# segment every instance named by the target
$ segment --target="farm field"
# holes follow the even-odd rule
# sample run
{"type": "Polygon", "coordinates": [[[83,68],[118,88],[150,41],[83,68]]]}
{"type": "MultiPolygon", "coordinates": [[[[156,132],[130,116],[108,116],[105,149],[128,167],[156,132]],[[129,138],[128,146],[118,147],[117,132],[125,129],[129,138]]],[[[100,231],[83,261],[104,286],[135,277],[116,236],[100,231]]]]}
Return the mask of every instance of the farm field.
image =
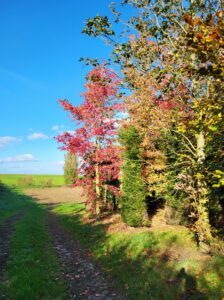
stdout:
{"type": "MultiPolygon", "coordinates": [[[[105,216],[100,220],[90,220],[86,218],[83,199],[80,195],[81,189],[61,188],[35,188],[20,190],[5,186],[1,186],[0,194],[1,216],[1,231],[5,231],[3,225],[7,222],[8,227],[15,228],[3,238],[10,240],[10,249],[3,249],[8,253],[7,260],[1,258],[0,273],[0,298],[11,299],[68,299],[75,296],[79,299],[88,299],[83,296],[88,292],[93,298],[98,295],[96,299],[108,299],[103,295],[110,295],[111,299],[215,299],[222,299],[224,292],[223,276],[224,272],[224,257],[205,254],[198,251],[192,239],[192,234],[183,226],[171,226],[160,224],[158,215],[154,220],[151,228],[132,228],[122,222],[119,214],[105,216]],[[136,277],[132,276],[134,271],[136,277]]],[[[1,242],[0,251],[1,256],[3,251],[1,242]]]]}
{"type": "Polygon", "coordinates": [[[12,174],[0,174],[0,182],[12,186],[18,186],[23,187],[32,186],[39,187],[56,186],[60,186],[64,185],[64,179],[63,175],[36,175],[12,174]]]}
{"type": "Polygon", "coordinates": [[[37,199],[39,203],[44,204],[51,203],[49,204],[70,203],[78,202],[80,203],[84,202],[85,198],[82,195],[82,189],[78,187],[76,188],[67,187],[62,187],[42,188],[28,188],[24,189],[24,192],[31,197],[37,199]]]}

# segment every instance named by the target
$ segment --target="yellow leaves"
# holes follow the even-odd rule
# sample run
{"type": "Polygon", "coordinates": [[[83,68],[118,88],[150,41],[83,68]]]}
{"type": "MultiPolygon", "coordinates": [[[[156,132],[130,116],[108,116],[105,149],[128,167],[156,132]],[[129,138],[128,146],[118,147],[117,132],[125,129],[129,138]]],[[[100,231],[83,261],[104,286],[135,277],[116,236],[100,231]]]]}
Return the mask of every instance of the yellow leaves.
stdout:
{"type": "Polygon", "coordinates": [[[190,58],[193,62],[196,58],[196,57],[195,53],[192,53],[190,56],[190,58]]]}
{"type": "Polygon", "coordinates": [[[212,175],[213,179],[217,180],[217,182],[212,185],[212,187],[219,188],[222,186],[224,186],[224,172],[220,170],[215,170],[214,174],[212,175]]]}
{"type": "Polygon", "coordinates": [[[213,31],[212,33],[208,34],[208,35],[205,39],[206,42],[209,43],[213,42],[215,40],[219,40],[220,37],[217,31],[213,31]]]}
{"type": "Polygon", "coordinates": [[[184,127],[179,127],[178,130],[179,133],[186,133],[186,128],[184,127]]]}
{"type": "Polygon", "coordinates": [[[219,178],[223,177],[221,176],[224,175],[224,172],[220,170],[215,170],[215,172],[213,176],[214,177],[219,178]]]}
{"type": "Polygon", "coordinates": [[[199,173],[196,173],[196,178],[200,179],[201,178],[203,177],[203,174],[199,173]]]}
{"type": "Polygon", "coordinates": [[[216,126],[209,126],[209,129],[214,132],[218,130],[218,127],[216,126]]]}

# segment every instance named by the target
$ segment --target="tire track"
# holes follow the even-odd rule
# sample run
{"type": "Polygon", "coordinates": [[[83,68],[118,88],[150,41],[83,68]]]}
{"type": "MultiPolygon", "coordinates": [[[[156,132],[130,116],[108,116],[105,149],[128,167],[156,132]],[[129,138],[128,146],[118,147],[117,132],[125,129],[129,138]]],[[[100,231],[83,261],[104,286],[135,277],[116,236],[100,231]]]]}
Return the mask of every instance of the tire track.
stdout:
{"type": "Polygon", "coordinates": [[[0,225],[0,281],[1,283],[4,279],[4,272],[5,268],[10,252],[10,244],[12,236],[14,231],[14,227],[15,225],[24,214],[24,212],[20,212],[6,219],[6,221],[1,224],[0,225]]]}
{"type": "Polygon", "coordinates": [[[49,220],[49,231],[53,238],[54,247],[56,251],[60,261],[62,270],[62,275],[67,287],[68,296],[75,299],[80,300],[123,300],[127,299],[126,296],[120,294],[106,278],[103,273],[103,272],[99,266],[89,258],[85,252],[76,241],[72,240],[71,236],[61,228],[57,221],[56,216],[50,213],[49,220]]]}

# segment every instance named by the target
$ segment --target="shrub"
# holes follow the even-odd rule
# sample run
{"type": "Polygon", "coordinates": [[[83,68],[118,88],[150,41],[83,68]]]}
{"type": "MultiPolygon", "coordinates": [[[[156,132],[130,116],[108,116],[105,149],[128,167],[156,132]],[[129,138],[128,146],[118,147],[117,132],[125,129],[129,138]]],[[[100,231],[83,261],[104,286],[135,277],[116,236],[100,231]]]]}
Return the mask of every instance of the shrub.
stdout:
{"type": "Polygon", "coordinates": [[[18,180],[18,185],[21,186],[28,187],[33,186],[35,185],[35,181],[33,177],[34,176],[22,176],[24,177],[20,177],[18,180]]]}
{"type": "Polygon", "coordinates": [[[67,152],[67,154],[65,156],[64,173],[64,180],[66,185],[74,183],[75,178],[77,178],[78,174],[77,168],[78,168],[77,158],[76,158],[75,154],[71,153],[72,152],[67,152]]]}
{"type": "Polygon", "coordinates": [[[133,226],[147,226],[151,224],[148,218],[146,202],[146,190],[142,174],[141,155],[141,151],[140,147],[141,141],[140,137],[136,129],[132,126],[121,130],[119,135],[121,143],[125,148],[124,151],[124,162],[122,170],[123,174],[122,183],[122,189],[123,195],[121,199],[121,212],[122,218],[128,225],[133,226]]]}

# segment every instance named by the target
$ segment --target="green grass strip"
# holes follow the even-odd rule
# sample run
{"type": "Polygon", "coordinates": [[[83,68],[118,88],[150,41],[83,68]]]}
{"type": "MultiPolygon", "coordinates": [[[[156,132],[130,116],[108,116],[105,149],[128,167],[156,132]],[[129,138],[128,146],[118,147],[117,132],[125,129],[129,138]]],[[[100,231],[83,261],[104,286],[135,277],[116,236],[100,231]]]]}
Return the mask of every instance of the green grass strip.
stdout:
{"type": "Polygon", "coordinates": [[[55,252],[53,248],[52,241],[46,229],[47,211],[30,200],[29,197],[8,190],[5,194],[8,196],[8,200],[18,198],[18,203],[22,197],[25,204],[26,202],[26,210],[25,214],[15,226],[15,230],[11,241],[10,256],[6,268],[5,281],[0,287],[0,294],[3,293],[6,295],[6,299],[13,300],[25,300],[54,299],[66,299],[65,294],[65,288],[62,282],[58,279],[59,273],[59,264],[55,252]]]}
{"type": "Polygon", "coordinates": [[[84,224],[82,221],[82,215],[84,212],[84,205],[80,204],[62,204],[57,206],[54,210],[64,228],[72,234],[73,238],[79,241],[87,250],[91,252],[94,258],[102,263],[106,273],[111,276],[119,287],[127,290],[128,299],[132,300],[153,299],[162,299],[171,300],[175,299],[208,300],[216,300],[221,299],[224,295],[224,256],[215,256],[208,262],[199,261],[192,255],[187,254],[179,259],[172,259],[170,249],[178,248],[180,252],[186,248],[194,254],[197,250],[188,231],[172,232],[173,231],[132,233],[126,232],[106,233],[104,223],[84,224]]]}

